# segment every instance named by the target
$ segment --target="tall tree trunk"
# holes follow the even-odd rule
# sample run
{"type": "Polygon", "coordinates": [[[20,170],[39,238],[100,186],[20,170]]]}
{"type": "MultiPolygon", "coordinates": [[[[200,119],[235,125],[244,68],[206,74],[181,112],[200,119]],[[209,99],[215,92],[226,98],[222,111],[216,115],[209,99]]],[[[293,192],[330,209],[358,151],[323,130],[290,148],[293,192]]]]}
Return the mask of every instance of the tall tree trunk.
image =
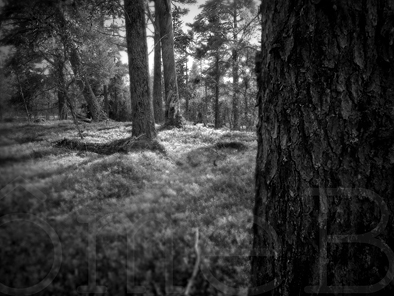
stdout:
{"type": "Polygon", "coordinates": [[[165,125],[170,126],[182,126],[182,117],[180,111],[180,104],[176,73],[176,67],[174,53],[174,40],[171,10],[171,0],[155,0],[156,4],[155,7],[157,10],[156,14],[159,19],[160,33],[162,48],[162,56],[164,72],[165,96],[165,125]]]}
{"type": "Polygon", "coordinates": [[[238,35],[237,29],[238,31],[237,14],[237,2],[238,1],[234,0],[233,7],[233,37],[234,47],[232,51],[233,69],[232,68],[233,80],[233,100],[232,104],[233,118],[233,129],[235,130],[239,130],[239,124],[238,95],[239,72],[238,57],[238,51],[236,47],[237,47],[238,38],[237,33],[238,35]]]}
{"type": "Polygon", "coordinates": [[[59,58],[55,60],[57,83],[58,108],[58,116],[59,120],[63,120],[67,119],[67,104],[66,95],[67,97],[66,90],[66,84],[63,69],[64,71],[64,61],[59,58]]]}
{"type": "Polygon", "coordinates": [[[220,59],[219,54],[219,50],[217,50],[215,60],[215,129],[221,128],[220,127],[220,114],[219,97],[220,79],[220,72],[219,63],[220,59]]]}
{"type": "MultiPolygon", "coordinates": [[[[186,120],[190,120],[189,104],[190,98],[191,97],[189,97],[191,93],[188,90],[185,94],[185,118],[186,120]]],[[[185,68],[185,83],[186,87],[189,87],[189,83],[188,68],[188,63],[186,59],[185,68]]]]}
{"type": "Polygon", "coordinates": [[[265,285],[272,295],[300,295],[305,293],[327,293],[366,292],[375,295],[391,295],[394,289],[393,282],[385,287],[394,278],[394,225],[393,221],[394,207],[394,46],[394,6],[391,0],[373,1],[303,1],[263,0],[261,8],[262,20],[262,52],[259,82],[260,92],[259,101],[258,148],[256,174],[255,216],[252,267],[252,280],[255,287],[265,285]],[[380,294],[374,294],[381,288],[380,294]]]}
{"type": "Polygon", "coordinates": [[[153,91],[153,95],[154,117],[156,123],[163,123],[164,121],[163,107],[162,88],[162,76],[161,49],[160,24],[158,14],[157,1],[155,1],[155,24],[154,47],[155,45],[154,52],[154,68],[153,91]]]}
{"type": "Polygon", "coordinates": [[[208,104],[209,100],[208,97],[208,90],[207,79],[204,80],[205,92],[204,100],[203,115],[203,122],[204,126],[206,126],[208,121],[208,104]]]}
{"type": "Polygon", "coordinates": [[[132,106],[132,135],[137,137],[143,134],[145,138],[150,140],[156,137],[156,133],[154,124],[153,107],[152,101],[150,96],[149,81],[148,56],[146,36],[146,26],[144,4],[144,0],[125,0],[124,4],[126,19],[126,35],[129,65],[130,85],[130,90],[132,106]]]}
{"type": "Polygon", "coordinates": [[[246,77],[244,77],[244,95],[243,93],[244,99],[244,123],[247,129],[249,129],[249,121],[248,117],[249,107],[247,93],[248,88],[249,84],[248,78],[246,77]]]}

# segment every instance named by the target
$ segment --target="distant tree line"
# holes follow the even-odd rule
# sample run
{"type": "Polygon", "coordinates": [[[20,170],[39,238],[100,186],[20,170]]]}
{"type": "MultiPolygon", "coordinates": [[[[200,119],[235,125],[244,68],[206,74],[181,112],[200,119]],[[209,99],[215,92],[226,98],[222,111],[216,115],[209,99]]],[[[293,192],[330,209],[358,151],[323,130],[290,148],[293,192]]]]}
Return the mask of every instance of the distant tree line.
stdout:
{"type": "Polygon", "coordinates": [[[194,4],[196,0],[157,0],[153,1],[85,0],[52,1],[46,0],[6,1],[0,12],[0,22],[2,29],[0,44],[10,48],[10,53],[2,66],[3,82],[1,86],[8,95],[2,98],[1,105],[12,108],[29,119],[39,116],[50,117],[56,115],[60,119],[66,119],[83,113],[96,122],[107,118],[123,121],[147,120],[170,128],[182,126],[186,120],[194,123],[213,124],[215,128],[227,126],[233,129],[250,128],[255,124],[255,107],[256,87],[253,75],[255,44],[250,41],[255,39],[258,28],[255,3],[251,0],[216,1],[208,0],[201,6],[202,10],[193,23],[188,25],[190,29],[185,33],[182,18],[188,11],[182,4],[194,4]],[[151,76],[149,75],[147,38],[153,38],[154,63],[151,76]],[[129,57],[129,66],[121,62],[121,52],[127,50],[129,57]],[[147,76],[148,81],[141,84],[140,78],[147,76]],[[143,48],[138,48],[136,40],[141,40],[143,48]],[[146,83],[148,88],[143,91],[139,88],[146,83]],[[139,109],[143,101],[147,110],[139,109]],[[147,29],[152,32],[152,36],[146,34],[147,29]],[[194,59],[191,68],[189,62],[194,59]]]}

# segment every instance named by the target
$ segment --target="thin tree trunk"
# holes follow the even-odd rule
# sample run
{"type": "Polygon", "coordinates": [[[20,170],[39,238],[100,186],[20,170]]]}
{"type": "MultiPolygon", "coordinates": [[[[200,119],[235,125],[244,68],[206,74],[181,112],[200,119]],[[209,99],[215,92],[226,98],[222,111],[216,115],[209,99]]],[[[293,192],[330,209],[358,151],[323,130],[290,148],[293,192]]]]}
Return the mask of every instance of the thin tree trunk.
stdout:
{"type": "Polygon", "coordinates": [[[204,80],[205,88],[204,105],[203,110],[204,108],[203,114],[204,112],[203,118],[203,122],[205,127],[206,126],[208,121],[208,90],[207,79],[204,80]]]}
{"type": "Polygon", "coordinates": [[[144,0],[125,0],[124,4],[126,19],[126,35],[129,65],[130,85],[130,89],[132,108],[132,134],[136,137],[143,135],[146,139],[150,140],[156,137],[156,133],[154,123],[153,106],[150,94],[149,83],[148,60],[148,56],[146,36],[146,26],[144,4],[144,0]]]}
{"type": "Polygon", "coordinates": [[[64,71],[64,62],[61,58],[57,58],[55,62],[56,67],[57,85],[58,107],[58,116],[59,120],[63,120],[67,119],[67,104],[66,95],[67,97],[66,90],[66,84],[63,69],[64,71]]]}
{"type": "MultiPolygon", "coordinates": [[[[185,118],[186,120],[190,120],[189,107],[189,100],[190,100],[189,96],[190,92],[187,92],[185,95],[185,118]]],[[[189,82],[188,69],[187,60],[186,59],[185,68],[186,85],[187,87],[189,82]]]]}
{"type": "Polygon", "coordinates": [[[244,99],[244,123],[247,129],[249,129],[249,123],[248,114],[249,108],[248,103],[247,92],[249,83],[248,82],[248,78],[244,78],[244,84],[245,88],[244,89],[244,95],[243,93],[244,99]]]}
{"type": "Polygon", "coordinates": [[[217,50],[215,61],[215,129],[221,128],[220,127],[220,117],[219,98],[219,94],[220,80],[220,76],[219,59],[220,59],[219,55],[219,51],[217,50]]]}
{"type": "Polygon", "coordinates": [[[238,56],[238,52],[236,48],[238,40],[237,32],[238,28],[237,17],[237,2],[238,1],[234,0],[233,7],[233,37],[234,47],[232,51],[233,69],[232,68],[233,74],[233,100],[232,104],[233,118],[233,129],[235,130],[239,130],[239,125],[238,94],[239,73],[238,56]]]}
{"type": "Polygon", "coordinates": [[[260,93],[259,100],[258,150],[256,168],[255,222],[253,229],[252,283],[255,287],[265,285],[272,295],[297,295],[325,293],[341,295],[347,292],[380,295],[393,295],[394,259],[394,131],[394,51],[393,47],[394,7],[391,1],[302,1],[264,0],[261,7],[262,19],[262,52],[258,78],[260,93]]]}
{"type": "Polygon", "coordinates": [[[157,1],[155,1],[155,24],[154,47],[155,45],[154,54],[154,68],[153,91],[153,95],[154,117],[156,123],[163,123],[164,121],[163,105],[162,88],[162,73],[161,52],[160,29],[160,24],[158,14],[157,1]]]}
{"type": "Polygon", "coordinates": [[[165,125],[170,126],[182,126],[182,117],[180,111],[180,104],[176,73],[176,69],[174,51],[174,40],[171,10],[171,0],[156,0],[156,7],[160,25],[160,33],[162,48],[162,57],[164,72],[165,96],[165,125]]]}
{"type": "Polygon", "coordinates": [[[114,111],[114,117],[116,121],[119,121],[119,111],[120,107],[118,95],[117,89],[115,86],[114,91],[114,108],[113,113],[114,111]]]}
{"type": "Polygon", "coordinates": [[[107,117],[109,117],[109,102],[108,93],[108,89],[107,85],[103,85],[104,101],[104,111],[107,117]]]}
{"type": "Polygon", "coordinates": [[[46,94],[47,104],[47,108],[45,114],[45,119],[48,121],[50,117],[50,99],[49,94],[50,93],[46,94]]]}
{"type": "Polygon", "coordinates": [[[29,123],[31,120],[31,113],[30,113],[28,104],[24,95],[24,94],[21,83],[19,76],[19,74],[15,71],[19,87],[19,90],[24,104],[26,115],[29,123]]]}

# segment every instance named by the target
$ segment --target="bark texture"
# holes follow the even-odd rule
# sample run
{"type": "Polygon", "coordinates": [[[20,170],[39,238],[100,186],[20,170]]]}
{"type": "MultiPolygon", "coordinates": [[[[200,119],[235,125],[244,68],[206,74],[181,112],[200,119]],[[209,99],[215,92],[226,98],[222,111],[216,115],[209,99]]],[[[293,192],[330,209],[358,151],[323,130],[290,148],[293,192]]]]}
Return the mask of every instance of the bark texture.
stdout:
{"type": "Polygon", "coordinates": [[[162,47],[162,55],[164,75],[165,93],[165,126],[182,126],[182,117],[180,111],[180,104],[176,73],[176,69],[174,51],[174,40],[171,9],[171,0],[155,0],[156,15],[159,17],[160,34],[162,47]]]}
{"type": "MultiPolygon", "coordinates": [[[[393,266],[394,232],[393,225],[394,201],[394,128],[394,1],[378,1],[328,0],[303,1],[263,0],[261,8],[262,30],[262,50],[257,59],[259,98],[258,150],[256,172],[255,216],[252,267],[252,282],[255,287],[265,285],[259,289],[269,291],[268,295],[302,295],[307,293],[331,293],[340,295],[350,291],[359,293],[364,292],[388,295],[394,290],[391,280],[394,274],[393,266]],[[391,276],[385,277],[390,266],[391,276]]],[[[259,291],[256,287],[251,294],[259,291]]]]}
{"type": "Polygon", "coordinates": [[[162,63],[161,48],[160,25],[157,10],[158,12],[157,5],[157,0],[155,3],[155,9],[156,13],[155,18],[155,29],[154,42],[155,46],[154,53],[154,68],[153,91],[153,95],[154,117],[156,123],[163,123],[164,121],[163,105],[162,88],[162,63]]]}
{"type": "Polygon", "coordinates": [[[124,0],[126,24],[126,35],[129,65],[130,85],[130,90],[132,106],[132,134],[137,137],[142,135],[147,139],[152,139],[156,137],[156,133],[154,124],[153,107],[150,95],[149,83],[148,60],[148,56],[146,36],[146,28],[144,4],[144,0],[124,0]]]}

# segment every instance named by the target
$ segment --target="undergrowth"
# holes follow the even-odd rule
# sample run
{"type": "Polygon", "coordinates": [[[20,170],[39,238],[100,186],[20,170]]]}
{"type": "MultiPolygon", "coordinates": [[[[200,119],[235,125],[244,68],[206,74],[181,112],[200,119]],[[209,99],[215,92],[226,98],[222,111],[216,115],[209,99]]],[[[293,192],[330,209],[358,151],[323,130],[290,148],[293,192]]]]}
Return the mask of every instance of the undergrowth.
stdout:
{"type": "MultiPolygon", "coordinates": [[[[186,126],[181,129],[164,130],[159,133],[158,139],[165,149],[166,154],[143,150],[105,155],[85,151],[54,147],[53,143],[65,138],[78,139],[70,120],[27,125],[0,124],[0,262],[0,282],[11,288],[26,288],[38,284],[39,295],[76,295],[80,292],[106,291],[107,296],[144,293],[154,295],[183,294],[192,274],[197,257],[195,233],[198,228],[200,255],[199,272],[194,280],[191,295],[222,295],[249,286],[249,255],[251,244],[252,211],[256,146],[254,133],[215,130],[198,126],[186,126]],[[49,281],[42,281],[48,275],[49,281]],[[57,266],[60,257],[61,265],[57,266]]],[[[130,137],[130,125],[117,123],[82,125],[85,141],[92,143],[105,143],[130,137]]]]}

